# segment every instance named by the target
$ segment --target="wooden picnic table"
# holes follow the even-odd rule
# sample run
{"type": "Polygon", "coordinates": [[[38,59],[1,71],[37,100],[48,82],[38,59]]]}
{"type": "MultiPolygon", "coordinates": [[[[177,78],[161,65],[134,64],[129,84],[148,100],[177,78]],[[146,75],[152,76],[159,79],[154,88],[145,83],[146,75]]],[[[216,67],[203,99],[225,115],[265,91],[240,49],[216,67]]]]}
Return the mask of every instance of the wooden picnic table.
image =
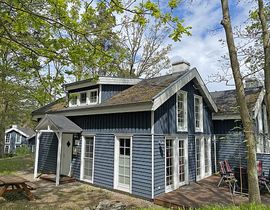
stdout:
{"type": "Polygon", "coordinates": [[[27,186],[26,182],[28,182],[29,181],[25,179],[18,176],[12,175],[8,175],[4,176],[0,176],[0,186],[2,186],[2,188],[0,188],[0,197],[1,197],[7,192],[25,192],[26,196],[27,196],[28,200],[33,200],[34,198],[33,194],[30,191],[27,186]]]}

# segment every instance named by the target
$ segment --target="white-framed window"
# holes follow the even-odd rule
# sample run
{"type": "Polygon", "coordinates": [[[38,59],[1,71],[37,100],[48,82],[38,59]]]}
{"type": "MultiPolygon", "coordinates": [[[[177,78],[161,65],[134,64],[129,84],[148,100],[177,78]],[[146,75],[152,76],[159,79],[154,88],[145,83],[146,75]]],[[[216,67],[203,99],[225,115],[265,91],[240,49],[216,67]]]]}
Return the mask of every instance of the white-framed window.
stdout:
{"type": "Polygon", "coordinates": [[[11,137],[10,133],[7,133],[5,136],[5,144],[10,144],[10,135],[11,137]]]}
{"type": "Polygon", "coordinates": [[[132,137],[130,136],[116,136],[115,139],[115,148],[114,169],[114,188],[120,190],[131,193],[132,185],[132,137]]]}
{"type": "Polygon", "coordinates": [[[258,126],[258,131],[259,133],[263,133],[263,124],[262,113],[262,109],[260,108],[258,112],[257,118],[258,126]]]}
{"type": "Polygon", "coordinates": [[[263,119],[264,125],[264,133],[267,133],[268,135],[268,124],[267,119],[268,121],[267,116],[267,110],[265,105],[263,105],[263,115],[264,121],[263,119]]]}
{"type": "Polygon", "coordinates": [[[93,183],[94,171],[94,162],[95,144],[95,136],[83,136],[82,139],[82,158],[81,179],[88,182],[93,183]]]}
{"type": "Polygon", "coordinates": [[[78,106],[89,105],[97,104],[98,102],[98,89],[92,89],[94,90],[80,91],[82,92],[70,93],[69,96],[69,106],[72,107],[78,106]]]}
{"type": "Polygon", "coordinates": [[[177,96],[176,108],[177,118],[177,131],[187,131],[187,120],[188,122],[187,115],[187,92],[183,91],[178,91],[177,96]]]}
{"type": "Polygon", "coordinates": [[[87,104],[87,92],[81,92],[80,95],[80,99],[79,97],[80,101],[80,105],[84,105],[87,104]]]}
{"type": "Polygon", "coordinates": [[[17,144],[21,144],[22,136],[17,133],[15,133],[15,143],[17,144]]]}
{"type": "Polygon", "coordinates": [[[96,89],[89,91],[89,104],[97,104],[98,102],[98,90],[96,89]]]}
{"type": "Polygon", "coordinates": [[[264,153],[264,139],[263,135],[259,134],[257,136],[257,143],[256,147],[257,149],[257,153],[264,153]]]}
{"type": "Polygon", "coordinates": [[[20,148],[22,146],[20,145],[15,145],[15,149],[20,148]]]}
{"type": "Polygon", "coordinates": [[[212,172],[211,161],[211,138],[207,136],[196,136],[195,139],[195,146],[196,164],[196,180],[198,181],[206,177],[210,176],[212,172]]]}
{"type": "Polygon", "coordinates": [[[69,95],[69,106],[71,107],[80,105],[79,104],[79,100],[78,102],[79,98],[79,94],[77,93],[72,93],[70,94],[69,95]]]}
{"type": "Polygon", "coordinates": [[[181,186],[188,184],[188,135],[184,136],[174,137],[166,137],[165,140],[165,183],[166,189],[165,187],[165,192],[169,192],[176,189],[181,186]]]}
{"type": "Polygon", "coordinates": [[[203,101],[201,96],[194,95],[194,110],[195,126],[195,131],[198,132],[203,132],[203,101]]]}
{"type": "Polygon", "coordinates": [[[10,145],[5,145],[4,148],[4,153],[6,154],[10,152],[10,145]]]}

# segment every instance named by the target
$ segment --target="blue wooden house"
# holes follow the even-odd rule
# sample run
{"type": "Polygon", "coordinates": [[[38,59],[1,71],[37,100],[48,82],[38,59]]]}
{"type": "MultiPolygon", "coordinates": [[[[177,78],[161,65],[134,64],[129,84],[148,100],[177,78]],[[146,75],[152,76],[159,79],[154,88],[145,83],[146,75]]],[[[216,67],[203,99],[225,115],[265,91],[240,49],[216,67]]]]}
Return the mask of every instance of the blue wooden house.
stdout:
{"type": "MultiPolygon", "coordinates": [[[[215,132],[214,140],[216,159],[215,163],[225,159],[229,160],[232,166],[236,167],[240,165],[246,166],[247,151],[245,143],[241,119],[237,103],[235,90],[228,90],[224,91],[220,91],[212,92],[211,94],[218,108],[218,112],[214,113],[213,114],[214,134],[215,132]]],[[[265,98],[265,89],[255,80],[249,80],[246,84],[245,92],[247,105],[254,124],[254,132],[257,142],[257,159],[263,161],[263,169],[266,174],[268,174],[270,167],[270,141],[268,133],[267,112],[265,98]]]]}
{"type": "Polygon", "coordinates": [[[34,151],[35,143],[35,133],[31,128],[21,127],[17,125],[12,125],[12,127],[6,130],[5,133],[5,138],[4,143],[5,141],[4,148],[4,153],[6,154],[11,153],[15,153],[17,148],[19,148],[23,145],[25,145],[29,147],[32,151],[34,151]]]}
{"type": "Polygon", "coordinates": [[[52,172],[56,174],[56,186],[60,180],[60,175],[72,176],[79,180],[103,187],[122,191],[149,199],[152,199],[159,194],[169,192],[191,182],[203,179],[212,174],[212,162],[211,141],[214,131],[212,114],[217,111],[217,107],[195,67],[191,70],[188,63],[184,62],[173,63],[173,74],[147,79],[134,79],[107,77],[101,77],[97,80],[86,80],[64,85],[66,97],[43,107],[33,112],[33,118],[39,122],[36,128],[37,132],[35,168],[34,174],[35,178],[41,173],[52,172]]]}

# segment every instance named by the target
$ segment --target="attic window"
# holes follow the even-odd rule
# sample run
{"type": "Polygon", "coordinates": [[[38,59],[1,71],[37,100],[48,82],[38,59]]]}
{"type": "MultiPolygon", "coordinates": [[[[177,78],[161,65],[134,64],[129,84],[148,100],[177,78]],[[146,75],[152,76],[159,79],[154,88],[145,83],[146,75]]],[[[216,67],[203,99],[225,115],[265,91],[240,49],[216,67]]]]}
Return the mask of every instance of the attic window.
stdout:
{"type": "Polygon", "coordinates": [[[76,94],[71,94],[70,97],[70,106],[77,106],[78,102],[78,95],[76,94]]]}
{"type": "Polygon", "coordinates": [[[198,132],[203,132],[203,101],[201,96],[199,96],[195,95],[194,98],[194,109],[195,125],[195,131],[198,132]]]}
{"type": "Polygon", "coordinates": [[[97,90],[93,90],[91,91],[90,92],[90,96],[89,100],[90,104],[97,104],[98,100],[98,91],[97,90]]]}
{"type": "Polygon", "coordinates": [[[10,133],[7,133],[6,136],[5,143],[8,144],[10,143],[10,133]]]}
{"type": "Polygon", "coordinates": [[[87,102],[87,92],[84,92],[80,93],[80,104],[86,104],[87,102]]]}

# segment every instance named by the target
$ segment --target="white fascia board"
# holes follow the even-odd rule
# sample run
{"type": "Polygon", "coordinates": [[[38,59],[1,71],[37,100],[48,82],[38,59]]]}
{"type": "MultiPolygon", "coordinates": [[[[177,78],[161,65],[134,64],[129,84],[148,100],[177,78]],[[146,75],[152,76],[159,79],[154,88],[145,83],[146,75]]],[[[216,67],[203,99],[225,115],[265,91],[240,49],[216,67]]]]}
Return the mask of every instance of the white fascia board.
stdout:
{"type": "Polygon", "coordinates": [[[253,111],[254,115],[253,114],[253,119],[256,119],[257,116],[260,108],[261,108],[263,100],[264,100],[265,92],[265,91],[266,90],[262,89],[259,95],[255,105],[252,111],[253,111]]]}
{"type": "Polygon", "coordinates": [[[206,98],[206,102],[208,102],[208,106],[209,104],[216,113],[218,110],[216,105],[210,94],[203,81],[198,72],[194,67],[193,69],[189,71],[178,79],[177,81],[173,83],[163,91],[157,95],[153,97],[153,105],[152,110],[154,111],[184,86],[193,79],[196,78],[200,88],[200,91],[204,98],[206,98]]]}
{"type": "Polygon", "coordinates": [[[213,113],[212,116],[212,120],[241,120],[241,118],[239,114],[231,115],[215,115],[215,113],[213,113]]]}
{"type": "Polygon", "coordinates": [[[30,136],[20,130],[16,128],[11,128],[7,130],[6,129],[5,133],[9,133],[9,132],[14,130],[15,131],[28,138],[30,136]]]}
{"type": "Polygon", "coordinates": [[[66,87],[65,85],[65,90],[67,90],[67,91],[76,89],[88,87],[97,85],[102,84],[120,85],[134,85],[141,81],[143,79],[138,79],[136,78],[132,79],[126,78],[122,78],[104,77],[99,77],[99,78],[96,82],[92,81],[90,81],[86,80],[86,81],[79,84],[70,85],[69,87],[68,83],[66,87]]]}
{"type": "Polygon", "coordinates": [[[151,111],[152,105],[151,101],[150,103],[133,104],[133,105],[127,104],[129,105],[119,105],[104,107],[100,107],[85,109],[69,110],[67,111],[63,110],[56,113],[60,113],[65,116],[74,116],[91,115],[104,114],[121,113],[134,112],[147,111],[151,111]]]}

